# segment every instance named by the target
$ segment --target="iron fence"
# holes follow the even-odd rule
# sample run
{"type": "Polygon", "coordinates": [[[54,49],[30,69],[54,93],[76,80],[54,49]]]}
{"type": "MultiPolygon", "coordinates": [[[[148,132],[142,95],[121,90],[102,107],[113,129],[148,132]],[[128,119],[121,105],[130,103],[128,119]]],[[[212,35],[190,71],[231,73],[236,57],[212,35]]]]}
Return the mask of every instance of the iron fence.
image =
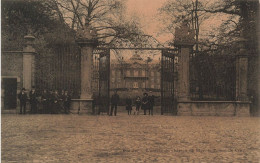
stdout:
{"type": "Polygon", "coordinates": [[[35,57],[35,85],[38,90],[42,91],[43,89],[54,90],[68,90],[72,94],[73,98],[78,98],[80,91],[80,51],[79,47],[75,44],[57,44],[52,47],[53,51],[48,54],[39,52],[35,57]]]}
{"type": "Polygon", "coordinates": [[[196,55],[192,55],[190,62],[190,92],[192,100],[205,100],[207,101],[212,100],[227,101],[231,101],[235,100],[236,78],[235,57],[231,55],[210,55],[206,53],[199,53],[196,55]]]}

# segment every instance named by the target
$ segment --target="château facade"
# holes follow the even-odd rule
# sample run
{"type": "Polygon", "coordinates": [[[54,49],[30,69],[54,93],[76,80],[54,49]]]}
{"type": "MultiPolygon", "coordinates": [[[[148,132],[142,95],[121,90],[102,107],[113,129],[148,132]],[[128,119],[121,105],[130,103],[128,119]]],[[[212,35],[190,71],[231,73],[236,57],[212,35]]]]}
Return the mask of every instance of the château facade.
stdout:
{"type": "Polygon", "coordinates": [[[153,94],[154,95],[160,96],[160,88],[161,78],[160,65],[159,61],[154,62],[150,62],[146,61],[142,58],[141,58],[139,54],[135,53],[130,59],[125,62],[122,63],[118,62],[113,62],[111,63],[110,72],[110,87],[111,93],[115,90],[117,90],[121,97],[125,98],[128,94],[129,95],[133,98],[137,96],[143,96],[144,91],[148,93],[152,90],[153,94]]]}

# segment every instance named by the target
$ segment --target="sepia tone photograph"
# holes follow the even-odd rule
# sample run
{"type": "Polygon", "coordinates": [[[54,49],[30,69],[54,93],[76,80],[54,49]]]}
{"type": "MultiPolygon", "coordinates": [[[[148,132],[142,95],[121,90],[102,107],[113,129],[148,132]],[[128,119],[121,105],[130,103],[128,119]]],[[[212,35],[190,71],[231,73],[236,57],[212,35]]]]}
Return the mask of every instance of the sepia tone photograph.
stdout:
{"type": "Polygon", "coordinates": [[[256,0],[1,0],[1,163],[41,162],[62,163],[123,162],[196,163],[213,163],[228,162],[245,163],[260,163],[260,131],[259,86],[260,14],[259,9],[260,1],[256,0]]]}

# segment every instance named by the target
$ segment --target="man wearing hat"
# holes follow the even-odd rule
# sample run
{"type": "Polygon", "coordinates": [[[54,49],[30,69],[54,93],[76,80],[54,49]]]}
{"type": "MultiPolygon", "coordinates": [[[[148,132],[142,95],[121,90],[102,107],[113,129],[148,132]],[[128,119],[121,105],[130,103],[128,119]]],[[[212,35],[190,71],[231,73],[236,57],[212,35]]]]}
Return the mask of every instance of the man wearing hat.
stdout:
{"type": "Polygon", "coordinates": [[[148,97],[148,101],[149,107],[148,105],[149,109],[149,115],[153,115],[153,109],[155,102],[155,97],[156,96],[152,95],[152,91],[149,92],[150,95],[148,97]]]}
{"type": "Polygon", "coordinates": [[[114,115],[113,114],[113,109],[115,108],[114,114],[116,117],[117,111],[117,107],[119,100],[119,95],[117,94],[117,90],[115,90],[114,93],[111,98],[111,109],[110,116],[114,115]]]}
{"type": "Polygon", "coordinates": [[[35,87],[32,87],[32,89],[29,94],[31,107],[31,113],[37,113],[37,97],[35,89],[35,87]]]}
{"type": "Polygon", "coordinates": [[[26,112],[26,107],[27,95],[25,91],[25,88],[22,88],[21,92],[19,93],[18,97],[20,101],[20,114],[25,114],[26,112]]]}
{"type": "Polygon", "coordinates": [[[148,98],[148,94],[146,93],[143,94],[144,97],[142,99],[142,104],[141,109],[145,110],[144,111],[144,115],[146,115],[146,110],[147,110],[149,106],[147,105],[149,105],[148,102],[149,104],[148,98]]]}

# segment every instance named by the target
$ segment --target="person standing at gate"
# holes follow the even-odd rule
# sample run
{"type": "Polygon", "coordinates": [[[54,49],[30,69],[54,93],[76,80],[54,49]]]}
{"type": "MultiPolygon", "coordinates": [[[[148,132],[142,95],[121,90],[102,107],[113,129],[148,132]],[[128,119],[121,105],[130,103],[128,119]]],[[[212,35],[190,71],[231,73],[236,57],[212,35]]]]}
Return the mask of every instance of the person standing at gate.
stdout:
{"type": "Polygon", "coordinates": [[[141,99],[138,95],[135,101],[136,110],[137,116],[139,113],[139,112],[142,102],[141,103],[141,99]]]}
{"type": "Polygon", "coordinates": [[[57,114],[59,111],[60,107],[59,102],[60,98],[57,90],[55,90],[52,97],[53,104],[52,107],[53,105],[52,109],[52,113],[57,114]]]}
{"type": "Polygon", "coordinates": [[[61,90],[61,92],[59,96],[60,97],[59,102],[59,106],[60,110],[61,110],[65,111],[63,112],[66,113],[65,105],[65,101],[64,101],[66,97],[65,95],[65,91],[63,90],[61,90]]]}
{"type": "Polygon", "coordinates": [[[126,110],[128,111],[128,115],[131,115],[132,107],[132,100],[130,96],[130,94],[126,99],[126,110]]]}
{"type": "Polygon", "coordinates": [[[31,107],[31,113],[35,114],[36,112],[37,114],[37,95],[35,89],[35,87],[32,87],[32,89],[29,94],[30,101],[31,107]]]}
{"type": "Polygon", "coordinates": [[[68,95],[68,91],[65,91],[63,98],[63,102],[66,115],[67,114],[70,112],[69,107],[70,109],[70,104],[71,98],[69,94],[68,95]]]}
{"type": "Polygon", "coordinates": [[[25,91],[25,88],[22,88],[21,92],[19,93],[18,97],[20,101],[20,114],[25,114],[26,113],[26,109],[27,95],[25,91]]]}
{"type": "Polygon", "coordinates": [[[155,96],[151,94],[153,93],[150,91],[150,95],[148,97],[148,101],[149,107],[148,105],[149,109],[149,115],[153,115],[153,109],[155,102],[155,96]]]}
{"type": "Polygon", "coordinates": [[[142,106],[141,107],[144,111],[144,115],[146,115],[146,111],[148,108],[148,101],[149,103],[148,98],[148,94],[146,93],[142,94],[145,96],[142,98],[142,106]]]}
{"type": "Polygon", "coordinates": [[[111,98],[111,109],[110,116],[112,116],[114,107],[115,109],[114,115],[116,116],[117,112],[117,107],[119,100],[119,95],[118,95],[116,90],[115,89],[114,93],[111,98]]]}
{"type": "Polygon", "coordinates": [[[46,89],[44,89],[42,94],[41,101],[42,99],[43,113],[45,113],[45,114],[49,112],[49,108],[50,106],[49,102],[50,102],[49,98],[50,98],[49,94],[46,89]]]}

